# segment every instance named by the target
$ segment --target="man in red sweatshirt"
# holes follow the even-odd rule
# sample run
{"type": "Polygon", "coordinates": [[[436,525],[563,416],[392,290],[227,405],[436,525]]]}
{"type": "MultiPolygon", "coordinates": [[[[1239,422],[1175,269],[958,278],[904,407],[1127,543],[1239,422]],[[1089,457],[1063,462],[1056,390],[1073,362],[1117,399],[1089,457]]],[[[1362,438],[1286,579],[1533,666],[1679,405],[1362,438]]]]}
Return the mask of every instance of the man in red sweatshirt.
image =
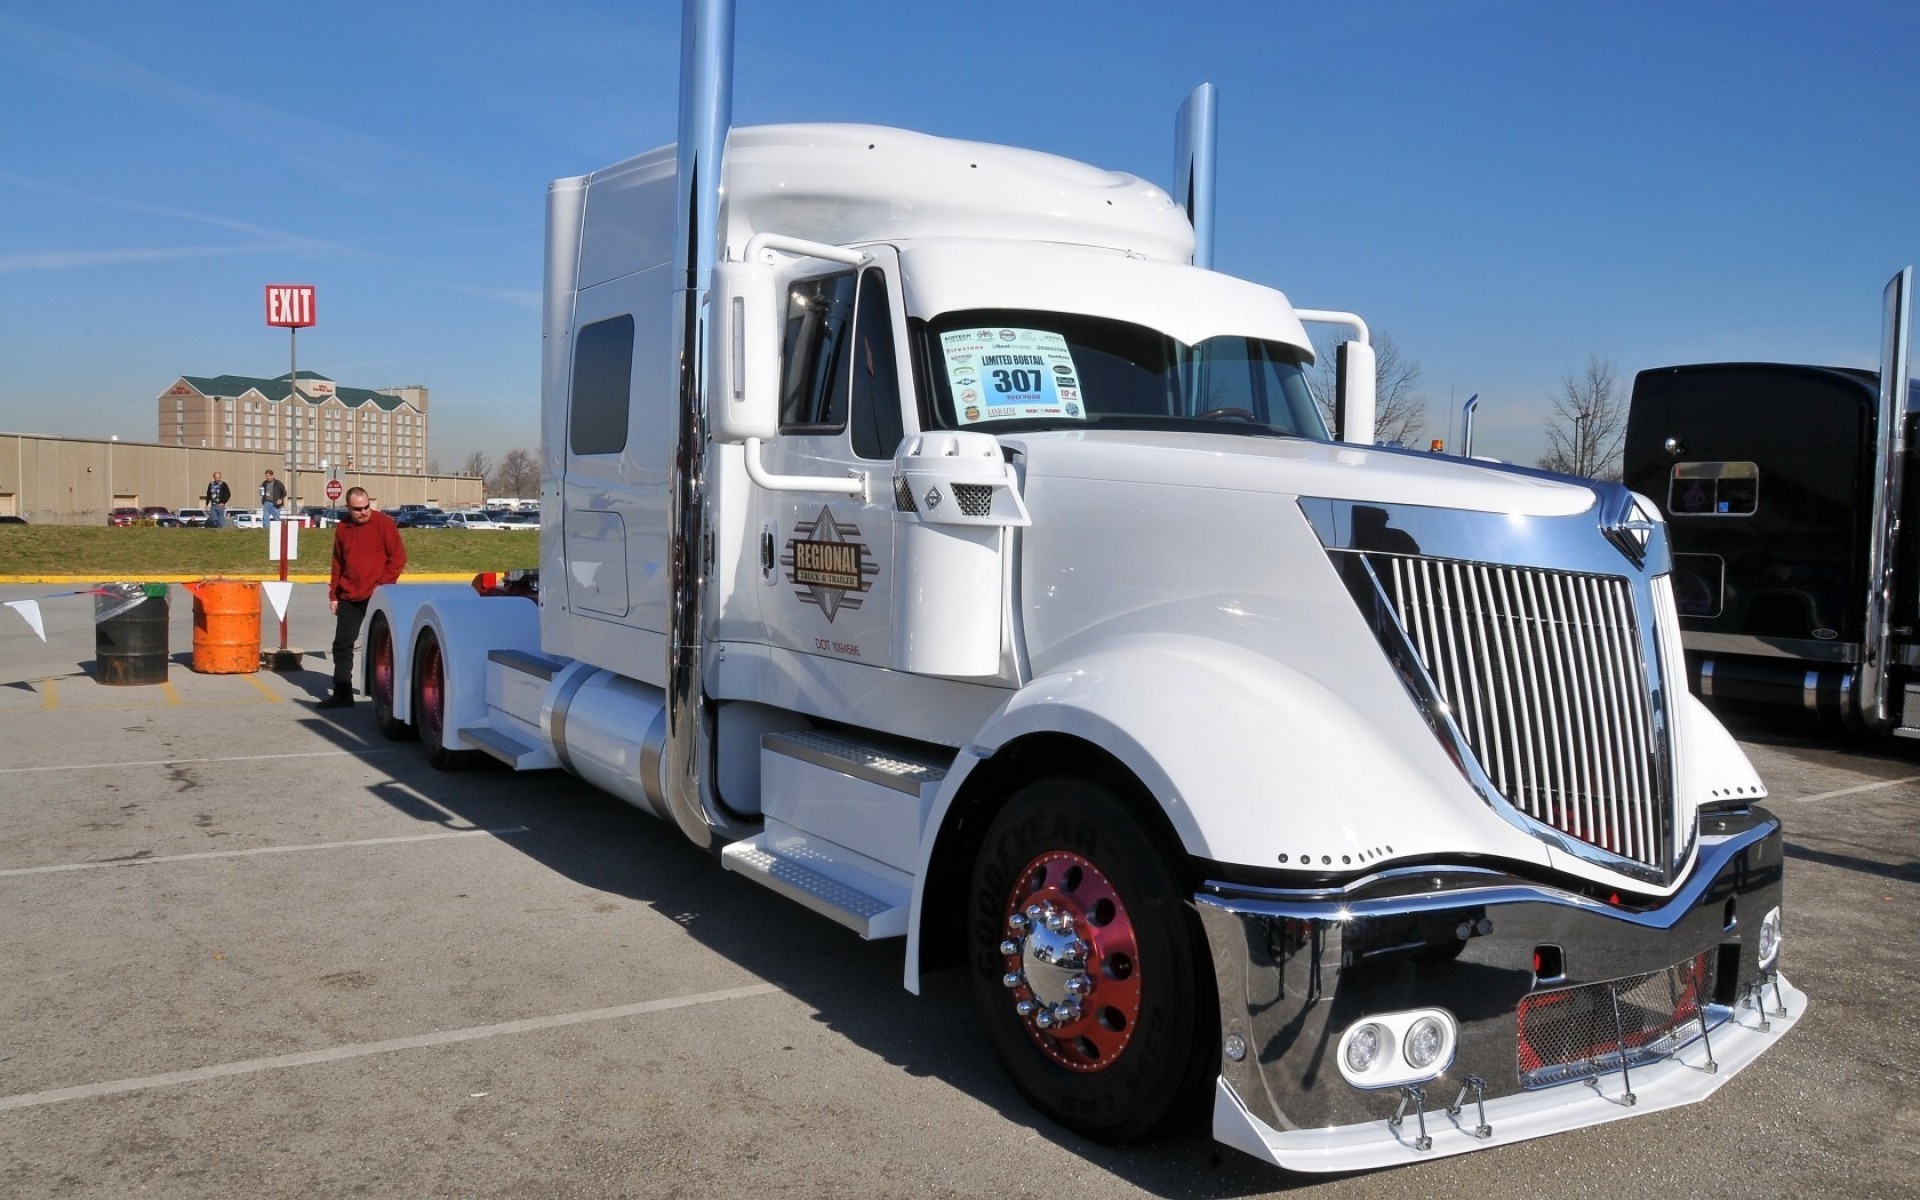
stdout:
{"type": "Polygon", "coordinates": [[[354,647],[365,618],[367,605],[376,586],[397,581],[406,564],[406,554],[393,519],[373,509],[366,489],[355,486],[346,492],[347,520],[335,528],[329,594],[332,610],[336,615],[336,631],[332,649],[333,691],[316,706],[324,710],[353,704],[352,668],[354,647]]]}

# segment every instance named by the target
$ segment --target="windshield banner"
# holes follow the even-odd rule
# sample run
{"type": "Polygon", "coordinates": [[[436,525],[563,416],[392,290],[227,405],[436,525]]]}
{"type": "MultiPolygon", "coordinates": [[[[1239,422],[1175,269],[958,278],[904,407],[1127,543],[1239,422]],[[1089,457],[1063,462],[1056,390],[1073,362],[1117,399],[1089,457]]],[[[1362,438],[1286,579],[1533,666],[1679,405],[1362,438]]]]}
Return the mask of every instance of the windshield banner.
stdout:
{"type": "Polygon", "coordinates": [[[957,422],[963,426],[985,421],[1062,417],[1083,421],[1085,414],[1077,371],[1064,336],[1050,331],[1004,328],[961,330],[940,335],[957,422]]]}

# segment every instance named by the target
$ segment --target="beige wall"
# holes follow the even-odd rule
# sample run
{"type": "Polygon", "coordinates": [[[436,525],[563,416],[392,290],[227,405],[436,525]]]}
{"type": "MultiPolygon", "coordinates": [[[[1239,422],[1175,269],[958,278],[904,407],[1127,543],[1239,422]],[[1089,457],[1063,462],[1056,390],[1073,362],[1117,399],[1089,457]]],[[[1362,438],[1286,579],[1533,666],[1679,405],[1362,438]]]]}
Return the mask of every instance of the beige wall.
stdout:
{"type": "MultiPolygon", "coordinates": [[[[232,507],[257,507],[256,486],[269,468],[288,486],[292,505],[325,505],[325,477],[317,470],[288,471],[283,455],[238,450],[165,446],[143,443],[0,433],[0,514],[25,516],[33,524],[102,524],[115,505],[197,507],[213,471],[218,470],[233,489],[232,507]]],[[[474,477],[341,471],[343,487],[364,486],[384,510],[406,503],[432,503],[450,508],[483,502],[484,482],[474,477]]]]}

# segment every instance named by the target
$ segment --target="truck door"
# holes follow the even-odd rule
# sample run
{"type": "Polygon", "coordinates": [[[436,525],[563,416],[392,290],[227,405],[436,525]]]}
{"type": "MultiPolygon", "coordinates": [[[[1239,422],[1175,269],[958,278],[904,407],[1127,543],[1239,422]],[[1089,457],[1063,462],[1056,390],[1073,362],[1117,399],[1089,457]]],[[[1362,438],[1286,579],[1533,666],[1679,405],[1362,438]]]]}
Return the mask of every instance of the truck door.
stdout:
{"type": "Polygon", "coordinates": [[[917,426],[906,401],[912,394],[896,256],[882,248],[869,266],[809,272],[788,287],[782,375],[780,435],[764,447],[764,463],[772,474],[840,479],[863,472],[870,481],[864,496],[759,490],[756,499],[767,635],[774,647],[871,666],[890,665],[892,458],[904,434],[917,426]]]}

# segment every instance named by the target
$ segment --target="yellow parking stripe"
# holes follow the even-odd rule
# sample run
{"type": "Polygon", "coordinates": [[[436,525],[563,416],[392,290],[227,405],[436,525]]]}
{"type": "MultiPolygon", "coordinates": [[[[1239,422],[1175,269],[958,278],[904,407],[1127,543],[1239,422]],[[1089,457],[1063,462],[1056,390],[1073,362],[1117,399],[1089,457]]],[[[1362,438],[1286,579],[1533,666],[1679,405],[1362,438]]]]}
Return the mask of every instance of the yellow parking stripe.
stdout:
{"type": "Polygon", "coordinates": [[[248,683],[256,689],[270,702],[278,703],[284,702],[284,698],[261,682],[257,674],[248,673],[242,676],[248,683]]]}

